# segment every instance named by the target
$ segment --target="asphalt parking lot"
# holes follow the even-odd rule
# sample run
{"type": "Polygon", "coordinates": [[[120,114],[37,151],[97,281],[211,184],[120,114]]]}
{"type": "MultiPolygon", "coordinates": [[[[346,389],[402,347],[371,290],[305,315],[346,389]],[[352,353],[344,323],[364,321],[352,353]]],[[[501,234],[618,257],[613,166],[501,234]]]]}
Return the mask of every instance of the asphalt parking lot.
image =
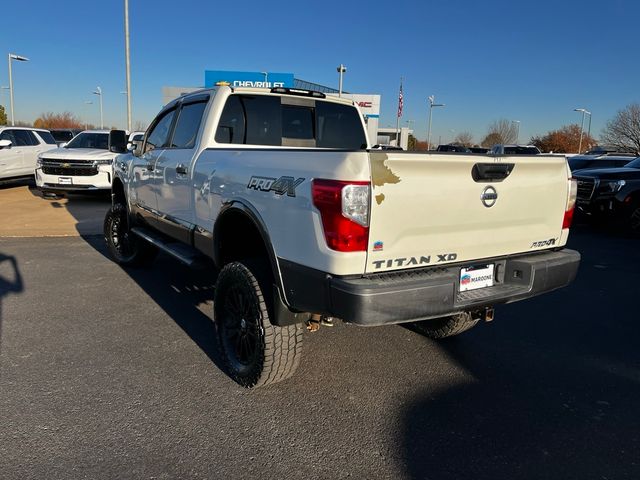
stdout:
{"type": "MultiPolygon", "coordinates": [[[[640,261],[639,240],[579,226],[571,234],[570,246],[582,252],[583,260],[577,281],[568,288],[524,302],[498,307],[496,320],[446,342],[433,342],[400,325],[367,329],[343,325],[306,334],[303,363],[292,380],[250,392],[239,387],[221,371],[211,318],[215,272],[189,271],[162,254],[151,269],[122,269],[109,260],[95,228],[81,230],[73,212],[88,212],[86,202],[96,202],[94,213],[109,206],[107,201],[77,197],[63,204],[76,234],[43,238],[0,237],[0,477],[10,479],[41,478],[256,478],[561,479],[640,479],[640,337],[637,271],[640,261]]],[[[0,202],[3,221],[12,213],[0,202]]]]}

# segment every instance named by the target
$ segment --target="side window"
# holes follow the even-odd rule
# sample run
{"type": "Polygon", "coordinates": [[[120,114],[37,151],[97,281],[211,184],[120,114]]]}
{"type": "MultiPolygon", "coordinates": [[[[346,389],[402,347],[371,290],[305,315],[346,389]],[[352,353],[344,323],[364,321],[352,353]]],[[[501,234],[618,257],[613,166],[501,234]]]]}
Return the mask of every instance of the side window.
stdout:
{"type": "Polygon", "coordinates": [[[55,145],[57,143],[56,142],[51,133],[47,131],[37,131],[37,136],[38,136],[47,144],[55,145]]]}
{"type": "Polygon", "coordinates": [[[35,146],[40,145],[40,142],[33,131],[25,131],[28,135],[30,143],[31,146],[35,146]]]}
{"type": "Polygon", "coordinates": [[[180,111],[171,143],[171,148],[181,148],[190,149],[194,147],[204,110],[208,102],[199,102],[190,104],[183,105],[180,111]]]}
{"type": "Polygon", "coordinates": [[[240,96],[233,95],[228,98],[222,113],[216,133],[215,138],[216,142],[221,143],[243,144],[245,136],[245,120],[244,109],[240,100],[240,96]]]}
{"type": "Polygon", "coordinates": [[[15,138],[13,134],[13,130],[4,130],[0,135],[0,140],[8,140],[12,142],[12,146],[16,146],[16,142],[15,138]]]}
{"type": "Polygon", "coordinates": [[[150,130],[144,149],[145,153],[152,150],[165,146],[168,140],[171,126],[175,112],[175,108],[165,113],[156,121],[154,126],[150,130]]]}
{"type": "Polygon", "coordinates": [[[37,144],[35,138],[31,132],[26,130],[13,130],[13,134],[15,139],[15,146],[31,146],[37,144]]]}

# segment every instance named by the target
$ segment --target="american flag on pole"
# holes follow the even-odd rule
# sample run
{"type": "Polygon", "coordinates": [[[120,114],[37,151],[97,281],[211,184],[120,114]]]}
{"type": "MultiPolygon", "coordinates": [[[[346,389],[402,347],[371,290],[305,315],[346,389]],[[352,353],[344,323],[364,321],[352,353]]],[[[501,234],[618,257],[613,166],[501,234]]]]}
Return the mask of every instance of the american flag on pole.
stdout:
{"type": "Polygon", "coordinates": [[[397,116],[398,118],[402,117],[403,105],[403,97],[402,82],[401,80],[400,86],[398,103],[398,107],[397,116]]]}

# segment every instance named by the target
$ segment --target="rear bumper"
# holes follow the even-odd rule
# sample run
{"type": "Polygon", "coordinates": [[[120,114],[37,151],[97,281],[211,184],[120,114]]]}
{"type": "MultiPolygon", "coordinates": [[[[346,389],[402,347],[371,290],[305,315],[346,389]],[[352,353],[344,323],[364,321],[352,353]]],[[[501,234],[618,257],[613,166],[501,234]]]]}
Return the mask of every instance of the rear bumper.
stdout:
{"type": "Polygon", "coordinates": [[[280,259],[281,274],[289,306],[294,309],[338,317],[348,322],[366,326],[374,326],[435,318],[497,304],[508,303],[528,298],[566,286],[574,280],[580,263],[580,253],[566,249],[560,251],[544,252],[487,261],[496,264],[496,284],[492,287],[459,293],[459,280],[460,266],[393,272],[354,278],[336,277],[280,259]]]}

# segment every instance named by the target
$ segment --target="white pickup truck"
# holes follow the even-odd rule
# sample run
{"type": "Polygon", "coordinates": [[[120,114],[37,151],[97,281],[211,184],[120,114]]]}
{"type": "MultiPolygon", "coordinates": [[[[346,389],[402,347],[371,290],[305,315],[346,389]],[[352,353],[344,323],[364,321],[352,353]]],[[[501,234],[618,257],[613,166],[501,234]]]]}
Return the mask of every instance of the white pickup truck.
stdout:
{"type": "Polygon", "coordinates": [[[243,386],[251,387],[276,382],[291,375],[300,361],[304,325],[316,327],[316,320],[329,317],[364,326],[414,322],[415,328],[434,339],[454,335],[493,317],[493,305],[528,298],[569,284],[577,273],[580,254],[565,248],[575,202],[576,187],[564,158],[549,156],[498,156],[370,150],[361,114],[354,102],[304,90],[220,87],[191,93],[166,105],[147,130],[141,149],[126,154],[126,132],[111,131],[111,151],[122,153],[114,163],[113,204],[105,219],[105,239],[112,257],[122,265],[147,263],[159,248],[190,265],[200,256],[210,257],[219,269],[214,297],[214,317],[222,353],[232,377],[243,386]]]}

